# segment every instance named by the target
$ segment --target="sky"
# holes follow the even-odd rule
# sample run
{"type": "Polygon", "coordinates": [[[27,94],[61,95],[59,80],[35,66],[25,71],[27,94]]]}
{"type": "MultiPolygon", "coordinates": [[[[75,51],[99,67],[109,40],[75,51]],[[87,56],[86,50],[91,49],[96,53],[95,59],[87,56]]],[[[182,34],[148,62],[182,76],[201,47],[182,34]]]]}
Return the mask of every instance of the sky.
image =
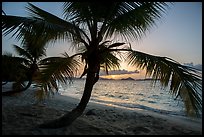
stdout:
{"type": "MultiPolygon", "coordinates": [[[[170,9],[168,9],[166,14],[158,21],[157,26],[151,28],[149,32],[147,32],[146,36],[142,37],[139,41],[132,41],[131,44],[133,49],[154,55],[165,56],[174,59],[182,64],[187,63],[193,63],[194,65],[198,64],[202,64],[202,2],[176,2],[172,5],[170,5],[170,9]]],[[[2,8],[7,15],[28,16],[25,6],[28,4],[25,2],[2,2],[2,8]]],[[[61,8],[63,3],[57,2],[31,2],[35,5],[57,16],[62,18],[62,12],[61,8]]],[[[65,43],[57,43],[48,47],[47,52],[47,56],[58,56],[65,51],[73,55],[73,51],[70,51],[69,44],[65,43]]],[[[14,38],[6,37],[2,36],[2,53],[6,52],[13,52],[12,44],[21,45],[14,38]]],[[[121,69],[125,69],[133,72],[135,68],[130,67],[123,63],[121,69]]]]}

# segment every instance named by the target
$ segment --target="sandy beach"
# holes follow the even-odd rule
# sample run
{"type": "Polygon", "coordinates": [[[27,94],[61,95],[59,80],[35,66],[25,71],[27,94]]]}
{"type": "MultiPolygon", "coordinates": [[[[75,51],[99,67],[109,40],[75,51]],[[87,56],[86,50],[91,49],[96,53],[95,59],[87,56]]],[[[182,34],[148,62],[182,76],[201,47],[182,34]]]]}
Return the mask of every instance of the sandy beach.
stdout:
{"type": "Polygon", "coordinates": [[[42,102],[37,103],[36,99],[33,96],[34,90],[31,88],[21,94],[15,96],[7,97],[2,97],[2,134],[5,135],[202,135],[202,120],[183,118],[185,117],[167,116],[167,115],[140,109],[133,110],[125,108],[113,106],[106,104],[98,104],[90,101],[85,111],[82,116],[77,119],[73,124],[67,127],[55,129],[41,129],[36,126],[46,121],[55,119],[61,116],[72,109],[78,104],[79,100],[77,99],[65,96],[57,95],[53,97],[42,102]]]}

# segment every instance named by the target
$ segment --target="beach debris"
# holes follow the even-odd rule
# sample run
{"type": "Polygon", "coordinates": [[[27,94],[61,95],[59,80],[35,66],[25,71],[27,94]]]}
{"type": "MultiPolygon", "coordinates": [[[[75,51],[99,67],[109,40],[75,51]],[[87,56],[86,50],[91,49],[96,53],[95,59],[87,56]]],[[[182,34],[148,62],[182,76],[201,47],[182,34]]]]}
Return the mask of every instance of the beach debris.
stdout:
{"type": "Polygon", "coordinates": [[[96,115],[95,110],[96,109],[90,109],[92,110],[88,110],[86,113],[86,115],[96,115]]]}
{"type": "Polygon", "coordinates": [[[35,114],[31,113],[33,114],[28,113],[20,112],[21,115],[33,117],[33,116],[36,117],[38,115],[36,114],[35,114]]]}

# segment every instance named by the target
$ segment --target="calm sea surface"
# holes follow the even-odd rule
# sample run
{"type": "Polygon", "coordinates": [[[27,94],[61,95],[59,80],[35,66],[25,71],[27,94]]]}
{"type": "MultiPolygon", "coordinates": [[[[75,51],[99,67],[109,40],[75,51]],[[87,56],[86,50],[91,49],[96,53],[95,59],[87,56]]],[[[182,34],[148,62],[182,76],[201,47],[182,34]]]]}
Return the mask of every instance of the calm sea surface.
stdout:
{"type": "MultiPolygon", "coordinates": [[[[169,87],[163,89],[158,81],[155,86],[152,86],[151,81],[144,81],[122,80],[99,80],[95,85],[93,89],[91,99],[90,97],[90,102],[100,103],[110,105],[108,106],[113,106],[124,107],[132,109],[141,109],[148,110],[161,113],[164,114],[171,115],[182,116],[186,117],[185,108],[184,109],[184,104],[180,98],[177,98],[175,101],[175,96],[171,95],[169,91],[169,87]]],[[[83,93],[85,82],[85,80],[81,79],[75,79],[72,84],[59,84],[59,92],[61,95],[68,96],[79,99],[81,99],[83,93]]],[[[12,88],[12,83],[8,83],[7,85],[2,86],[2,91],[6,91],[12,88]]]]}
{"type": "MultiPolygon", "coordinates": [[[[92,94],[90,101],[98,103],[104,103],[110,105],[127,107],[128,108],[137,108],[149,110],[156,112],[172,115],[186,116],[185,112],[184,105],[180,98],[179,98],[175,100],[175,96],[171,95],[169,92],[169,88],[161,88],[161,86],[159,82],[157,82],[155,86],[151,86],[151,81],[142,81],[122,80],[99,80],[95,85],[93,89],[92,94]]],[[[60,86],[60,92],[62,95],[69,96],[80,99],[82,97],[85,81],[86,80],[74,80],[72,84],[63,85],[62,83],[60,86]]]]}

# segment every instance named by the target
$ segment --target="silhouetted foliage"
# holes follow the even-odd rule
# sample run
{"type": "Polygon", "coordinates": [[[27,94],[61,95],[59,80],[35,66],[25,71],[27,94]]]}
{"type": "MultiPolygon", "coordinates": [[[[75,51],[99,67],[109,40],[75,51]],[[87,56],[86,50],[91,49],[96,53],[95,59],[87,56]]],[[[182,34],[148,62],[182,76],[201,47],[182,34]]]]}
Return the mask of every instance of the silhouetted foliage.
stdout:
{"type": "MultiPolygon", "coordinates": [[[[82,76],[86,75],[86,81],[84,91],[80,102],[76,108],[59,119],[43,124],[39,127],[51,128],[62,127],[70,124],[78,117],[82,114],[89,101],[94,84],[98,81],[100,69],[104,69],[107,73],[111,69],[119,68],[120,62],[120,58],[115,55],[121,56],[131,65],[147,70],[147,74],[155,78],[159,78],[161,83],[165,87],[170,83],[172,93],[177,94],[183,98],[189,113],[193,115],[199,113],[202,106],[201,97],[198,90],[201,89],[201,84],[202,78],[197,74],[197,70],[189,67],[185,67],[173,60],[165,57],[155,56],[133,50],[131,46],[125,41],[134,40],[138,40],[149,31],[152,26],[156,24],[156,21],[162,17],[168,7],[168,3],[160,2],[105,2],[65,2],[63,6],[64,20],[53,15],[31,4],[26,8],[31,12],[30,17],[6,16],[2,16],[3,30],[4,34],[7,34],[13,31],[17,28],[16,34],[18,39],[23,38],[23,34],[22,29],[29,30],[31,34],[33,31],[45,40],[51,42],[55,42],[60,39],[68,40],[74,48],[78,51],[76,55],[70,56],[66,55],[67,60],[53,57],[54,62],[49,60],[41,63],[41,74],[38,80],[41,93],[42,92],[47,92],[58,89],[56,81],[66,82],[68,76],[71,80],[71,78],[78,69],[78,59],[79,57],[84,64],[84,71],[82,76]],[[117,42],[122,40],[126,42],[117,42]]],[[[30,41],[35,41],[36,37],[31,37],[30,41]]]]}

